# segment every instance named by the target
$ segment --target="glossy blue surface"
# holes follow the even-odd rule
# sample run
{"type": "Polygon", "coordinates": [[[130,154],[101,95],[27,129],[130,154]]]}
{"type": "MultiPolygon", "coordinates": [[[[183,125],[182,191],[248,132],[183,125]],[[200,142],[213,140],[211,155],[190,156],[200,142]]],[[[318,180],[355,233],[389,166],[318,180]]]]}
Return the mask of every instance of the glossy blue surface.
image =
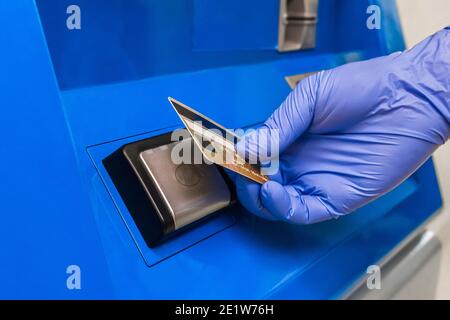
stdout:
{"type": "Polygon", "coordinates": [[[393,1],[377,1],[383,12],[383,29],[372,31],[365,28],[365,9],[370,1],[320,0],[317,49],[281,55],[274,50],[276,43],[277,1],[262,0],[256,9],[254,1],[240,1],[241,10],[235,10],[239,1],[210,2],[205,0],[175,1],[78,0],[82,13],[82,30],[69,31],[65,28],[66,8],[73,1],[28,0],[0,1],[1,27],[0,73],[1,129],[4,146],[0,162],[2,209],[0,268],[2,279],[0,298],[337,298],[364,273],[368,265],[376,263],[432,215],[441,204],[432,162],[428,161],[416,174],[390,193],[349,216],[317,225],[300,227],[262,221],[248,214],[238,205],[221,216],[232,215],[236,220],[233,225],[219,217],[186,232],[172,242],[156,249],[146,247],[101,163],[104,156],[121,144],[169,131],[182,125],[165,99],[170,95],[191,105],[229,127],[249,126],[264,120],[289,92],[284,76],[333,67],[348,62],[385,54],[404,48],[393,1]],[[82,271],[82,290],[67,290],[66,285],[66,266],[78,264],[82,271]],[[223,19],[211,20],[207,13],[223,12],[223,19]],[[244,23],[242,13],[254,10],[244,23]]]}
{"type": "Polygon", "coordinates": [[[82,30],[71,31],[65,28],[66,7],[74,2],[70,0],[36,0],[60,86],[64,89],[83,87],[105,83],[126,81],[168,74],[252,63],[253,64],[281,59],[294,60],[308,56],[314,57],[318,53],[327,53],[365,49],[368,54],[376,54],[380,47],[378,31],[371,32],[365,28],[367,2],[350,0],[322,0],[319,7],[319,23],[316,49],[297,53],[278,54],[275,49],[277,43],[278,21],[278,0],[236,0],[220,1],[198,0],[76,0],[82,11],[82,30]]]}

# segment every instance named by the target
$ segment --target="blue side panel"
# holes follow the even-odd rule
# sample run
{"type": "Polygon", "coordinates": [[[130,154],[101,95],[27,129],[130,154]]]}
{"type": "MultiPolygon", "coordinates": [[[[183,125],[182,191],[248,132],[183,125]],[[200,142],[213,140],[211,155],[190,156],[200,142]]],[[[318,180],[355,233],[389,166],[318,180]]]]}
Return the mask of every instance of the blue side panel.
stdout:
{"type": "Polygon", "coordinates": [[[278,0],[215,1],[197,0],[78,0],[82,15],[82,29],[70,31],[65,27],[68,0],[26,0],[0,1],[1,28],[0,33],[0,119],[4,153],[0,160],[2,219],[0,230],[0,271],[2,275],[1,298],[338,298],[364,274],[367,266],[376,263],[431,217],[441,204],[432,162],[428,161],[411,177],[393,191],[349,216],[312,226],[297,226],[263,221],[249,214],[238,204],[221,214],[233,216],[235,220],[203,225],[193,228],[172,242],[156,249],[147,248],[102,164],[103,158],[122,144],[169,131],[182,125],[166,100],[170,94],[229,127],[249,126],[262,122],[290,91],[284,76],[324,69],[404,49],[395,6],[392,1],[320,0],[316,49],[282,55],[275,50],[278,0]],[[368,4],[380,5],[383,13],[381,30],[369,30],[365,27],[368,4]],[[81,290],[68,290],[66,269],[70,264],[81,267],[81,290]],[[211,19],[215,13],[221,13],[220,19],[211,19]]]}
{"type": "Polygon", "coordinates": [[[102,248],[89,204],[88,197],[82,186],[71,140],[61,106],[57,84],[34,2],[25,0],[0,1],[1,26],[0,31],[0,133],[2,137],[2,158],[0,164],[0,190],[2,222],[0,226],[0,273],[2,277],[0,288],[0,298],[80,298],[111,297],[112,290],[102,248]],[[82,270],[84,289],[79,291],[66,289],[66,267],[77,264],[82,270]]]}

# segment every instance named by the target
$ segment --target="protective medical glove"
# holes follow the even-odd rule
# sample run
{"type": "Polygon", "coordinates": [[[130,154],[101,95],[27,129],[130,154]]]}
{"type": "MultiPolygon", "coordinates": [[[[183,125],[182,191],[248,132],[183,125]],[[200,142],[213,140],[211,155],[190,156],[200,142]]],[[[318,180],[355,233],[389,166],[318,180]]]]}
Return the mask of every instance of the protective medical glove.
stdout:
{"type": "Polygon", "coordinates": [[[450,86],[450,30],[447,28],[426,39],[410,50],[361,62],[352,63],[313,75],[301,81],[284,102],[259,129],[244,137],[236,146],[238,153],[246,158],[258,156],[262,163],[271,159],[276,155],[265,156],[268,149],[257,141],[271,141],[278,133],[280,150],[278,173],[272,176],[270,181],[261,185],[237,175],[235,179],[239,201],[252,213],[267,219],[282,220],[297,224],[315,223],[348,214],[396,187],[425,162],[435,149],[449,138],[450,130],[449,90],[450,86]]]}

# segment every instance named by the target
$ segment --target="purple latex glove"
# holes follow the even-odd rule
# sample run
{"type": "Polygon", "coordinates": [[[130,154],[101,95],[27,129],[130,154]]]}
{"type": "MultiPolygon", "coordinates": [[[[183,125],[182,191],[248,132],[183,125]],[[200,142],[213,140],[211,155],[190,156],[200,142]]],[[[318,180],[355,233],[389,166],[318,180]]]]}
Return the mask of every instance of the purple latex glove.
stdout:
{"type": "Polygon", "coordinates": [[[445,143],[450,133],[450,30],[447,28],[426,39],[410,50],[366,61],[352,63],[311,76],[303,80],[264,124],[261,128],[248,135],[237,144],[237,150],[243,157],[258,156],[261,161],[267,160],[265,146],[258,145],[258,141],[271,139],[263,136],[272,130],[278,131],[280,139],[279,172],[263,185],[255,183],[241,176],[234,177],[240,202],[251,212],[267,219],[282,220],[297,224],[315,223],[348,214],[389,191],[398,185],[414,172],[432,153],[438,146],[445,143]]]}

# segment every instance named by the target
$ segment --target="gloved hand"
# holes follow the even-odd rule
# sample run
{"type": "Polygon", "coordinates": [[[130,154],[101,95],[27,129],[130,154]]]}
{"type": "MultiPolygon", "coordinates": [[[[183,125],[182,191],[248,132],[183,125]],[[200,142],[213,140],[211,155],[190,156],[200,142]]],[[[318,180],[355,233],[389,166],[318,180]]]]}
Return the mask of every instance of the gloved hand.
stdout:
{"type": "Polygon", "coordinates": [[[450,32],[447,28],[426,39],[412,49],[404,52],[361,62],[352,63],[313,75],[303,80],[264,124],[261,128],[246,136],[236,145],[237,153],[246,158],[257,156],[263,162],[275,156],[264,157],[268,150],[257,141],[270,141],[278,131],[280,149],[279,172],[271,177],[271,181],[261,185],[237,175],[235,179],[239,201],[252,213],[267,219],[282,220],[297,224],[315,223],[347,214],[391,190],[414,172],[431,154],[435,149],[449,138],[450,130],[449,92],[450,88],[450,32]]]}

